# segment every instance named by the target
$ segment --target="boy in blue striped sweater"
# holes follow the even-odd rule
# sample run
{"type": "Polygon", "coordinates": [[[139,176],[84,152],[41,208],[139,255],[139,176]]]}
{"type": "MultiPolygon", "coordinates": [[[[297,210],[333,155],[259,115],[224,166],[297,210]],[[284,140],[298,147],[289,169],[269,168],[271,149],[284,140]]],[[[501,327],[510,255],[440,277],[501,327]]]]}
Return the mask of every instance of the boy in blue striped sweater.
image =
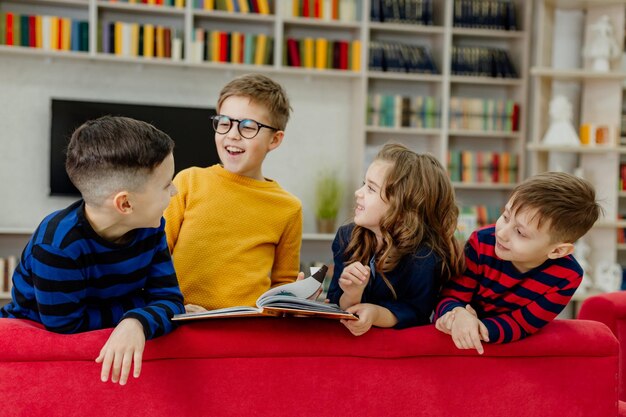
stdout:
{"type": "Polygon", "coordinates": [[[174,172],[173,141],[169,136],[149,124],[128,118],[106,116],[81,125],[72,135],[67,152],[66,169],[71,180],[81,193],[82,199],[62,210],[50,214],[41,222],[28,243],[13,275],[12,301],[0,310],[0,317],[29,319],[44,325],[46,329],[60,333],[73,333],[115,327],[95,361],[102,364],[101,379],[106,383],[110,373],[112,382],[124,385],[127,381],[132,363],[135,378],[139,376],[145,340],[167,333],[172,330],[171,316],[184,312],[183,301],[167,245],[162,214],[176,190],[172,182],[174,172]]]}

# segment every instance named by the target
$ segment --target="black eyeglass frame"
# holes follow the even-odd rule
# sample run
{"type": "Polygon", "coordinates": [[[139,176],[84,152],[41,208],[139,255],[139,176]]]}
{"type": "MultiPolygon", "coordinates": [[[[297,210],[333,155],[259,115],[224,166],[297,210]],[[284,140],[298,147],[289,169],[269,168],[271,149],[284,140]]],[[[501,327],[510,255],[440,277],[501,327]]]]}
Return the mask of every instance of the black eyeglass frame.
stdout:
{"type": "Polygon", "coordinates": [[[233,122],[237,122],[237,129],[242,138],[247,139],[252,139],[256,137],[259,133],[262,128],[266,128],[270,129],[274,131],[278,131],[282,130],[268,125],[263,124],[252,119],[238,119],[232,118],[228,116],[218,114],[210,117],[213,122],[213,127],[216,133],[221,134],[227,134],[232,129],[234,124],[233,122]],[[249,137],[244,136],[240,129],[241,123],[246,121],[255,123],[257,125],[258,129],[256,133],[253,136],[249,137]],[[220,119],[224,118],[228,119],[230,123],[230,126],[228,130],[224,132],[219,132],[217,128],[217,124],[219,124],[220,119]]]}

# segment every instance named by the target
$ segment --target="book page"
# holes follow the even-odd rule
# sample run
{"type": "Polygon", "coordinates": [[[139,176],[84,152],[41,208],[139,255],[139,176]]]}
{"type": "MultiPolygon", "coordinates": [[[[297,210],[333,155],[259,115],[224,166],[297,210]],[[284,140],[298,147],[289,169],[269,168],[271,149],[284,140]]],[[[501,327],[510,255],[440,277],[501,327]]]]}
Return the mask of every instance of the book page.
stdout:
{"type": "Polygon", "coordinates": [[[267,297],[278,295],[286,295],[306,299],[314,295],[320,288],[327,272],[328,268],[324,265],[316,272],[303,280],[286,284],[270,289],[260,296],[257,301],[257,306],[261,307],[265,304],[264,301],[267,297]]]}

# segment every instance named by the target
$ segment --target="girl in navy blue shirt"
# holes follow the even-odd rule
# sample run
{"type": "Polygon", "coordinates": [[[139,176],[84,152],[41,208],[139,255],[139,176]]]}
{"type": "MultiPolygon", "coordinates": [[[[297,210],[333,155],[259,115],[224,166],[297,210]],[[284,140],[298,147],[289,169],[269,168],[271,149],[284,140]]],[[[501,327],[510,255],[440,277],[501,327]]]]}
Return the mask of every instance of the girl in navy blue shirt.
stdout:
{"type": "Polygon", "coordinates": [[[386,144],[368,168],[363,186],[355,192],[356,204],[354,222],[339,229],[332,245],[335,267],[328,294],[330,302],[339,304],[341,308],[357,315],[359,320],[342,320],[343,324],[355,335],[365,334],[372,326],[403,328],[429,323],[439,290],[443,282],[462,271],[463,257],[454,235],[457,224],[458,212],[451,183],[444,168],[436,158],[427,154],[418,154],[399,144],[386,144]]]}

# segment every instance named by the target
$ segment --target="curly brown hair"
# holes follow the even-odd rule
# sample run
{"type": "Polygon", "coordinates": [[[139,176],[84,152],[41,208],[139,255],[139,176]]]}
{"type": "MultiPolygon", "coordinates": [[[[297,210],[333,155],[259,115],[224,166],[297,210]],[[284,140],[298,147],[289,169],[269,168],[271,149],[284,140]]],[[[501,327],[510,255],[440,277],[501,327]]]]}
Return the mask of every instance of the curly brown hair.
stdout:
{"type": "Polygon", "coordinates": [[[374,232],[360,226],[355,226],[345,252],[350,258],[346,263],[359,262],[367,264],[374,253],[376,260],[376,268],[396,298],[396,293],[383,273],[393,270],[404,256],[414,254],[419,247],[427,246],[441,258],[441,273],[437,283],[438,288],[452,276],[457,275],[462,272],[464,265],[464,258],[459,244],[454,235],[457,225],[459,211],[456,202],[453,188],[445,169],[435,157],[429,154],[418,154],[399,144],[385,144],[375,158],[375,161],[389,162],[389,167],[384,183],[381,188],[381,197],[388,202],[388,209],[380,223],[382,238],[382,245],[377,251],[377,240],[374,232]]]}

